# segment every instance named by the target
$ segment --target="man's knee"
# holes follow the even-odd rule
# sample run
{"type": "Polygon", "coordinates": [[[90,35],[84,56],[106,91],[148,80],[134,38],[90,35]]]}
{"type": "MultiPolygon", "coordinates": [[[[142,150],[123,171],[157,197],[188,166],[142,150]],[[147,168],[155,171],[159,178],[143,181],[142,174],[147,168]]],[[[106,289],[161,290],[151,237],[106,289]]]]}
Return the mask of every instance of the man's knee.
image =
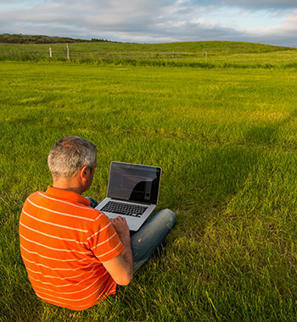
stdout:
{"type": "Polygon", "coordinates": [[[176,216],[174,212],[167,208],[160,211],[159,215],[161,216],[164,221],[166,221],[166,226],[169,228],[167,229],[171,229],[175,226],[176,222],[176,216]]]}

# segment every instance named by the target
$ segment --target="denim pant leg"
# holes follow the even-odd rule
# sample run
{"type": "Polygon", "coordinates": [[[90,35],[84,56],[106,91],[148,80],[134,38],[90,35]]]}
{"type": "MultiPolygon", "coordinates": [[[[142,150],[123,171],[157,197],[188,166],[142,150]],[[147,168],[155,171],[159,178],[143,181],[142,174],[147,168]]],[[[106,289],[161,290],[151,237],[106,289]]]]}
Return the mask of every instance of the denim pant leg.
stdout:
{"type": "Polygon", "coordinates": [[[95,208],[99,203],[97,200],[91,197],[86,197],[86,199],[88,199],[91,203],[90,202],[90,207],[95,208]]]}
{"type": "Polygon", "coordinates": [[[167,209],[163,209],[149,218],[147,222],[136,232],[131,234],[131,241],[134,263],[134,273],[146,262],[156,249],[165,239],[168,234],[174,226],[176,222],[176,216],[171,210],[167,209]]]}

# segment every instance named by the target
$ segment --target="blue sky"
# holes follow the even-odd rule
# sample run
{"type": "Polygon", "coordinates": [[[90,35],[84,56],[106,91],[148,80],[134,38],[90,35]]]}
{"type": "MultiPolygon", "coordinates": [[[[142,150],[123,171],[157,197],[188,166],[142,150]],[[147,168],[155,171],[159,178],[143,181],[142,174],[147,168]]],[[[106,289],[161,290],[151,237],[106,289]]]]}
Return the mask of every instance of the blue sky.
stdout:
{"type": "Polygon", "coordinates": [[[82,1],[74,0],[12,0],[8,1],[0,0],[0,33],[42,34],[80,38],[102,38],[111,40],[146,43],[181,41],[219,40],[249,41],[297,47],[297,0],[220,0],[131,0],[127,1],[115,0],[86,0],[82,1]]]}

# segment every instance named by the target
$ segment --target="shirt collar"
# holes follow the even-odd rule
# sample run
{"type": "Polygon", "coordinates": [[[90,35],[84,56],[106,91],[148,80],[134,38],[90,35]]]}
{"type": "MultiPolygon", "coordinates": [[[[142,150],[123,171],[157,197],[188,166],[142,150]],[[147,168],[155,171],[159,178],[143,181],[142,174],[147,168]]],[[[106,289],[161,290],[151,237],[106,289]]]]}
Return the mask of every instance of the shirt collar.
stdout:
{"type": "Polygon", "coordinates": [[[84,205],[89,206],[91,202],[86,198],[75,192],[68,190],[61,189],[57,188],[55,188],[52,186],[48,186],[46,193],[49,196],[54,197],[60,199],[66,200],[70,202],[74,202],[83,204],[84,205]]]}

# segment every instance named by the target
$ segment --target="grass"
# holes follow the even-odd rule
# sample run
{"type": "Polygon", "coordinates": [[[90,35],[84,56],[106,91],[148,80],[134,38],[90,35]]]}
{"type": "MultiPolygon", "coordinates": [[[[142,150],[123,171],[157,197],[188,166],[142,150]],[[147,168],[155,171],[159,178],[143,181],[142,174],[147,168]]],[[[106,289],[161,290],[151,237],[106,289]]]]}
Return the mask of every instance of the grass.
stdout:
{"type": "MultiPolygon", "coordinates": [[[[189,67],[210,68],[260,68],[286,68],[297,67],[297,50],[293,48],[241,42],[213,41],[206,41],[202,42],[188,42],[157,44],[145,44],[100,42],[78,43],[70,44],[70,55],[71,63],[83,63],[100,65],[105,64],[154,66],[189,67]]],[[[66,62],[66,44],[10,44],[0,43],[0,60],[41,61],[55,62],[59,61],[66,62]],[[49,50],[51,46],[53,58],[49,58],[49,50]]]]}
{"type": "MultiPolygon", "coordinates": [[[[296,211],[297,178],[296,173],[297,120],[296,95],[297,76],[295,69],[235,68],[205,68],[101,65],[50,62],[0,62],[0,222],[0,319],[5,320],[189,320],[271,320],[296,321],[297,268],[296,243],[297,238],[296,211]],[[51,181],[46,162],[48,152],[57,138],[73,134],[87,138],[98,145],[98,159],[101,169],[95,176],[93,185],[87,194],[101,200],[106,194],[109,161],[113,160],[158,165],[163,168],[159,209],[168,207],[177,213],[178,223],[168,237],[166,246],[162,254],[151,259],[138,273],[128,287],[121,287],[117,295],[86,311],[76,312],[52,306],[38,299],[31,288],[20,256],[18,234],[18,220],[23,202],[32,191],[44,190],[51,181]]],[[[265,54],[276,60],[280,52],[265,54]]],[[[241,64],[247,64],[244,54],[236,53],[242,55],[241,64]]],[[[263,54],[254,57],[261,59],[263,54]]]]}

